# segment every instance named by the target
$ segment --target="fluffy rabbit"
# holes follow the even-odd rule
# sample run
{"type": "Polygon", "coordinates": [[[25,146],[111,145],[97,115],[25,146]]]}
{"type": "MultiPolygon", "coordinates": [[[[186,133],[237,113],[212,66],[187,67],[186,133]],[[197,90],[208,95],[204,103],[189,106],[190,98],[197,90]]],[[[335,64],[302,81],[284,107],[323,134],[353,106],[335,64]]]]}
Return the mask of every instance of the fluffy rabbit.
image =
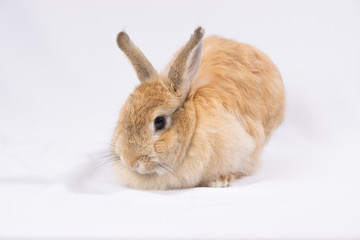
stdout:
{"type": "Polygon", "coordinates": [[[252,174],[260,165],[261,150],[270,136],[283,119],[285,101],[283,84],[278,69],[266,55],[252,46],[216,36],[211,36],[203,40],[204,29],[199,26],[182,49],[178,51],[164,72],[159,74],[139,49],[134,44],[125,32],[120,32],[117,37],[117,44],[131,62],[141,83],[128,98],[122,108],[112,141],[116,174],[126,186],[142,189],[160,190],[201,186],[216,187],[227,187],[235,177],[252,174]]]}

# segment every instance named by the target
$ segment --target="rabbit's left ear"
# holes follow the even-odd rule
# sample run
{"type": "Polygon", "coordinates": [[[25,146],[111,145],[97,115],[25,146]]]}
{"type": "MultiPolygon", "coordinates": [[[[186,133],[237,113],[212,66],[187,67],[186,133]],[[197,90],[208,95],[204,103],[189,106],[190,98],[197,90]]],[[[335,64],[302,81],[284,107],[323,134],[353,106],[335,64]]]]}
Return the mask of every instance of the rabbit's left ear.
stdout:
{"type": "Polygon", "coordinates": [[[181,49],[179,53],[170,67],[168,75],[170,82],[170,90],[175,92],[177,94],[182,96],[187,95],[190,87],[191,82],[195,79],[198,72],[202,54],[203,44],[204,28],[200,27],[195,30],[193,34],[185,46],[181,49]]]}

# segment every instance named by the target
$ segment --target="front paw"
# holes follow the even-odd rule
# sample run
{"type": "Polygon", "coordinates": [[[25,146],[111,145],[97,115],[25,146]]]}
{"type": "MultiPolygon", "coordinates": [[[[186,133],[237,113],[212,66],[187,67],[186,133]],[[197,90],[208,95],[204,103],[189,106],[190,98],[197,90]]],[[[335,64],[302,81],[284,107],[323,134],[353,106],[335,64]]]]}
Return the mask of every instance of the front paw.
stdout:
{"type": "Polygon", "coordinates": [[[224,176],[220,176],[219,178],[214,181],[211,181],[206,184],[208,187],[219,188],[229,187],[230,185],[230,184],[235,177],[235,174],[231,174],[224,176]]]}

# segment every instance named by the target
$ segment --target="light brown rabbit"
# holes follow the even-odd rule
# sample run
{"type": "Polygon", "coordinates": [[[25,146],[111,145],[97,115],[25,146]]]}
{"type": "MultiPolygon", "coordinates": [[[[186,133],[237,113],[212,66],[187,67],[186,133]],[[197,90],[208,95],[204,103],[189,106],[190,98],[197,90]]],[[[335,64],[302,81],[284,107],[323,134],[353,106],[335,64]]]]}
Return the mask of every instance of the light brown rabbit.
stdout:
{"type": "Polygon", "coordinates": [[[117,37],[117,42],[132,64],[141,83],[129,97],[123,105],[112,141],[115,155],[115,170],[121,181],[127,186],[139,189],[150,189],[154,190],[197,187],[195,186],[227,187],[235,177],[252,174],[260,165],[261,150],[272,133],[283,119],[285,101],[283,83],[277,68],[267,56],[252,46],[216,36],[210,36],[203,41],[204,29],[199,26],[186,44],[175,56],[163,73],[158,74],[142,52],[132,42],[125,32],[120,32],[117,37]]]}

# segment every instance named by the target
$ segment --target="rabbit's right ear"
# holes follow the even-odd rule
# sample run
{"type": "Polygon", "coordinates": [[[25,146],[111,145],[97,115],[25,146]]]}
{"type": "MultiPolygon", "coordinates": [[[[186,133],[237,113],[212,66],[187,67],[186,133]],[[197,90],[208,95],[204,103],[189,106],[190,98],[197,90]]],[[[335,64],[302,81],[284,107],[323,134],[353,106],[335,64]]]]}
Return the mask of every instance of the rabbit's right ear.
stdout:
{"type": "Polygon", "coordinates": [[[177,94],[179,96],[185,97],[188,93],[190,86],[191,82],[195,79],[199,68],[202,54],[204,30],[201,26],[194,31],[194,33],[184,47],[180,51],[171,65],[168,73],[168,77],[170,81],[170,90],[177,94]]]}
{"type": "Polygon", "coordinates": [[[128,58],[132,64],[140,81],[144,82],[153,77],[157,75],[157,73],[150,62],[149,61],[141,51],[130,39],[128,35],[124,32],[120,32],[117,36],[117,43],[119,47],[125,54],[128,58]]]}

